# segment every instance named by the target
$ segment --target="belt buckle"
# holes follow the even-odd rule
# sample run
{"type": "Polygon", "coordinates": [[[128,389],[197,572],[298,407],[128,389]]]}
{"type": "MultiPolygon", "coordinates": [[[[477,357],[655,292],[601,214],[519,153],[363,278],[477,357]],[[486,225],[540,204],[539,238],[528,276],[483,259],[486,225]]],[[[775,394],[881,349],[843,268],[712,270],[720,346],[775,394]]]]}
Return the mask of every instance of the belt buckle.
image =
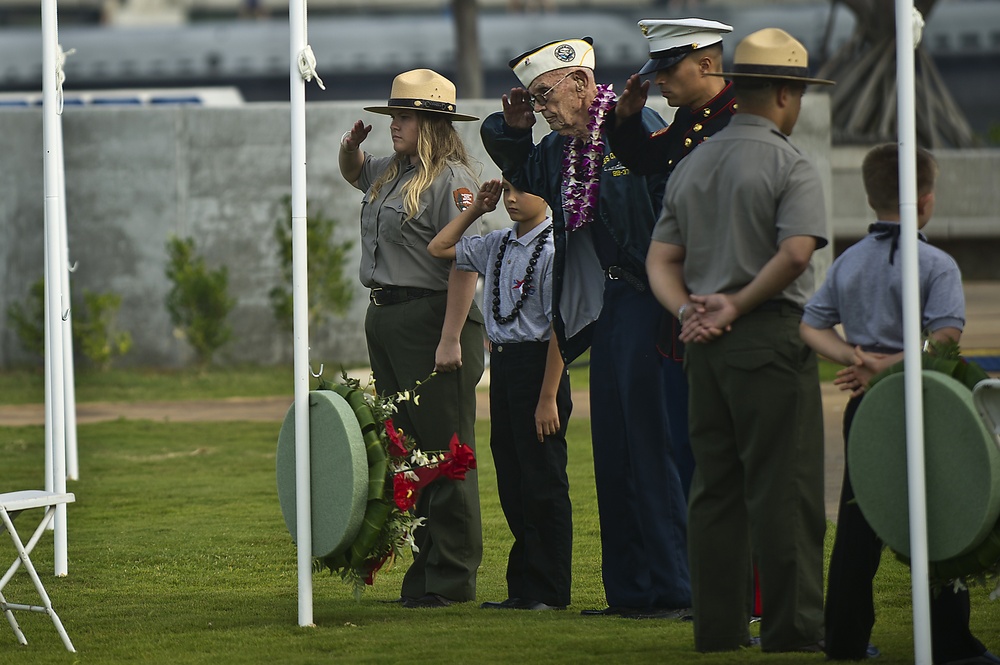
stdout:
{"type": "Polygon", "coordinates": [[[620,274],[619,270],[617,266],[609,266],[605,272],[607,277],[612,280],[616,280],[620,279],[620,274]]]}
{"type": "Polygon", "coordinates": [[[373,288],[370,292],[370,300],[375,306],[380,307],[384,305],[384,303],[380,303],[378,299],[378,294],[384,290],[381,288],[373,288]]]}

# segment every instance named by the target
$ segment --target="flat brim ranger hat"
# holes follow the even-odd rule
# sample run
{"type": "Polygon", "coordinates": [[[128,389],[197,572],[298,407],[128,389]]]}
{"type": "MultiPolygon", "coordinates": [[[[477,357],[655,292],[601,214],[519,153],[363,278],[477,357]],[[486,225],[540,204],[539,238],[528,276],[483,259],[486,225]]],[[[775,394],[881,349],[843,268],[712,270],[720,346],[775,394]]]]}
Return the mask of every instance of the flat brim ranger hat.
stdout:
{"type": "Polygon", "coordinates": [[[766,28],[750,34],[741,41],[735,49],[733,68],[731,72],[709,73],[709,75],[720,76],[731,79],[740,78],[754,78],[788,80],[809,84],[834,85],[833,81],[809,77],[808,54],[803,44],[783,30],[776,28],[766,28]]]}
{"type": "Polygon", "coordinates": [[[426,69],[416,69],[399,74],[393,81],[389,98],[386,106],[365,107],[365,111],[386,115],[402,110],[415,110],[445,116],[452,121],[477,121],[478,117],[457,113],[455,85],[448,79],[432,70],[426,69]]]}

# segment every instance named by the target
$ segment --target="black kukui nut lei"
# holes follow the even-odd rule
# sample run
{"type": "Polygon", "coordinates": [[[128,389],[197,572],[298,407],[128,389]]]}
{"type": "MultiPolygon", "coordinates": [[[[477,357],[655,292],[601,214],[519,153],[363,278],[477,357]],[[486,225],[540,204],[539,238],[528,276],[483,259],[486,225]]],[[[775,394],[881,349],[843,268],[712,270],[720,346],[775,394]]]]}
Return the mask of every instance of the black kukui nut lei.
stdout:
{"type": "Polygon", "coordinates": [[[525,300],[529,293],[536,265],[552,227],[544,230],[538,237],[527,267],[526,272],[521,288],[521,292],[519,300],[515,302],[512,311],[507,315],[501,316],[500,311],[500,280],[501,268],[507,245],[513,232],[509,232],[502,240],[498,252],[493,273],[494,277],[492,311],[494,319],[498,324],[503,325],[512,321],[518,317],[523,306],[525,300]]]}

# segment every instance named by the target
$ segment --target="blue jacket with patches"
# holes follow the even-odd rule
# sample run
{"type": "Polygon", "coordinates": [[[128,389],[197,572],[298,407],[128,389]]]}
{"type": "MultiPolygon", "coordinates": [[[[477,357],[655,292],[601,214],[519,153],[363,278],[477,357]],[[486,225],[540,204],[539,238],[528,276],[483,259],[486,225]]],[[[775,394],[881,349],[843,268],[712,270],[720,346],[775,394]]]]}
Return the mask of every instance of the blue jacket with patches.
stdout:
{"type": "MultiPolygon", "coordinates": [[[[552,210],[555,251],[553,271],[553,323],[564,359],[567,363],[589,348],[594,323],[599,315],[603,301],[605,271],[613,264],[634,276],[644,289],[649,287],[644,267],[652,230],[658,218],[666,179],[665,173],[642,177],[633,173],[605,146],[604,166],[600,176],[599,203],[593,224],[601,224],[601,230],[615,242],[617,257],[612,264],[602,261],[595,246],[593,229],[586,227],[567,233],[562,205],[563,161],[567,138],[552,131],[535,146],[531,131],[509,127],[501,111],[486,118],[481,127],[481,136],[487,152],[515,188],[540,196],[548,202],[552,210]]],[[[643,124],[649,134],[667,125],[655,111],[643,109],[643,124]]],[[[600,256],[608,256],[607,248],[602,248],[600,256]]]]}

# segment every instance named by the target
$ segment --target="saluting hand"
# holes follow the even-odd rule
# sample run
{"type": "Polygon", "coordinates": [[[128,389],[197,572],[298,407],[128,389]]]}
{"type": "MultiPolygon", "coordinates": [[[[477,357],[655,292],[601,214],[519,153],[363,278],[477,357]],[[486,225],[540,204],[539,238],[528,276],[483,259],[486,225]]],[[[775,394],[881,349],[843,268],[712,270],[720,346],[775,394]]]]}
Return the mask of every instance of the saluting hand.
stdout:
{"type": "Polygon", "coordinates": [[[518,87],[511,90],[509,95],[502,95],[502,105],[505,123],[511,127],[521,129],[530,129],[535,124],[534,105],[526,89],[518,87]]]}
{"type": "Polygon", "coordinates": [[[626,119],[640,112],[645,105],[648,97],[648,92],[650,85],[649,81],[640,82],[639,74],[633,74],[626,82],[624,90],[618,97],[615,109],[616,126],[620,126],[626,119]]]}
{"type": "Polygon", "coordinates": [[[502,190],[502,185],[500,179],[493,179],[483,183],[473,204],[477,213],[481,215],[486,213],[493,212],[497,207],[502,190]]]}
{"type": "Polygon", "coordinates": [[[349,133],[344,140],[346,149],[352,152],[358,149],[361,143],[365,140],[372,129],[372,125],[365,125],[362,120],[357,120],[352,127],[349,133]]]}

